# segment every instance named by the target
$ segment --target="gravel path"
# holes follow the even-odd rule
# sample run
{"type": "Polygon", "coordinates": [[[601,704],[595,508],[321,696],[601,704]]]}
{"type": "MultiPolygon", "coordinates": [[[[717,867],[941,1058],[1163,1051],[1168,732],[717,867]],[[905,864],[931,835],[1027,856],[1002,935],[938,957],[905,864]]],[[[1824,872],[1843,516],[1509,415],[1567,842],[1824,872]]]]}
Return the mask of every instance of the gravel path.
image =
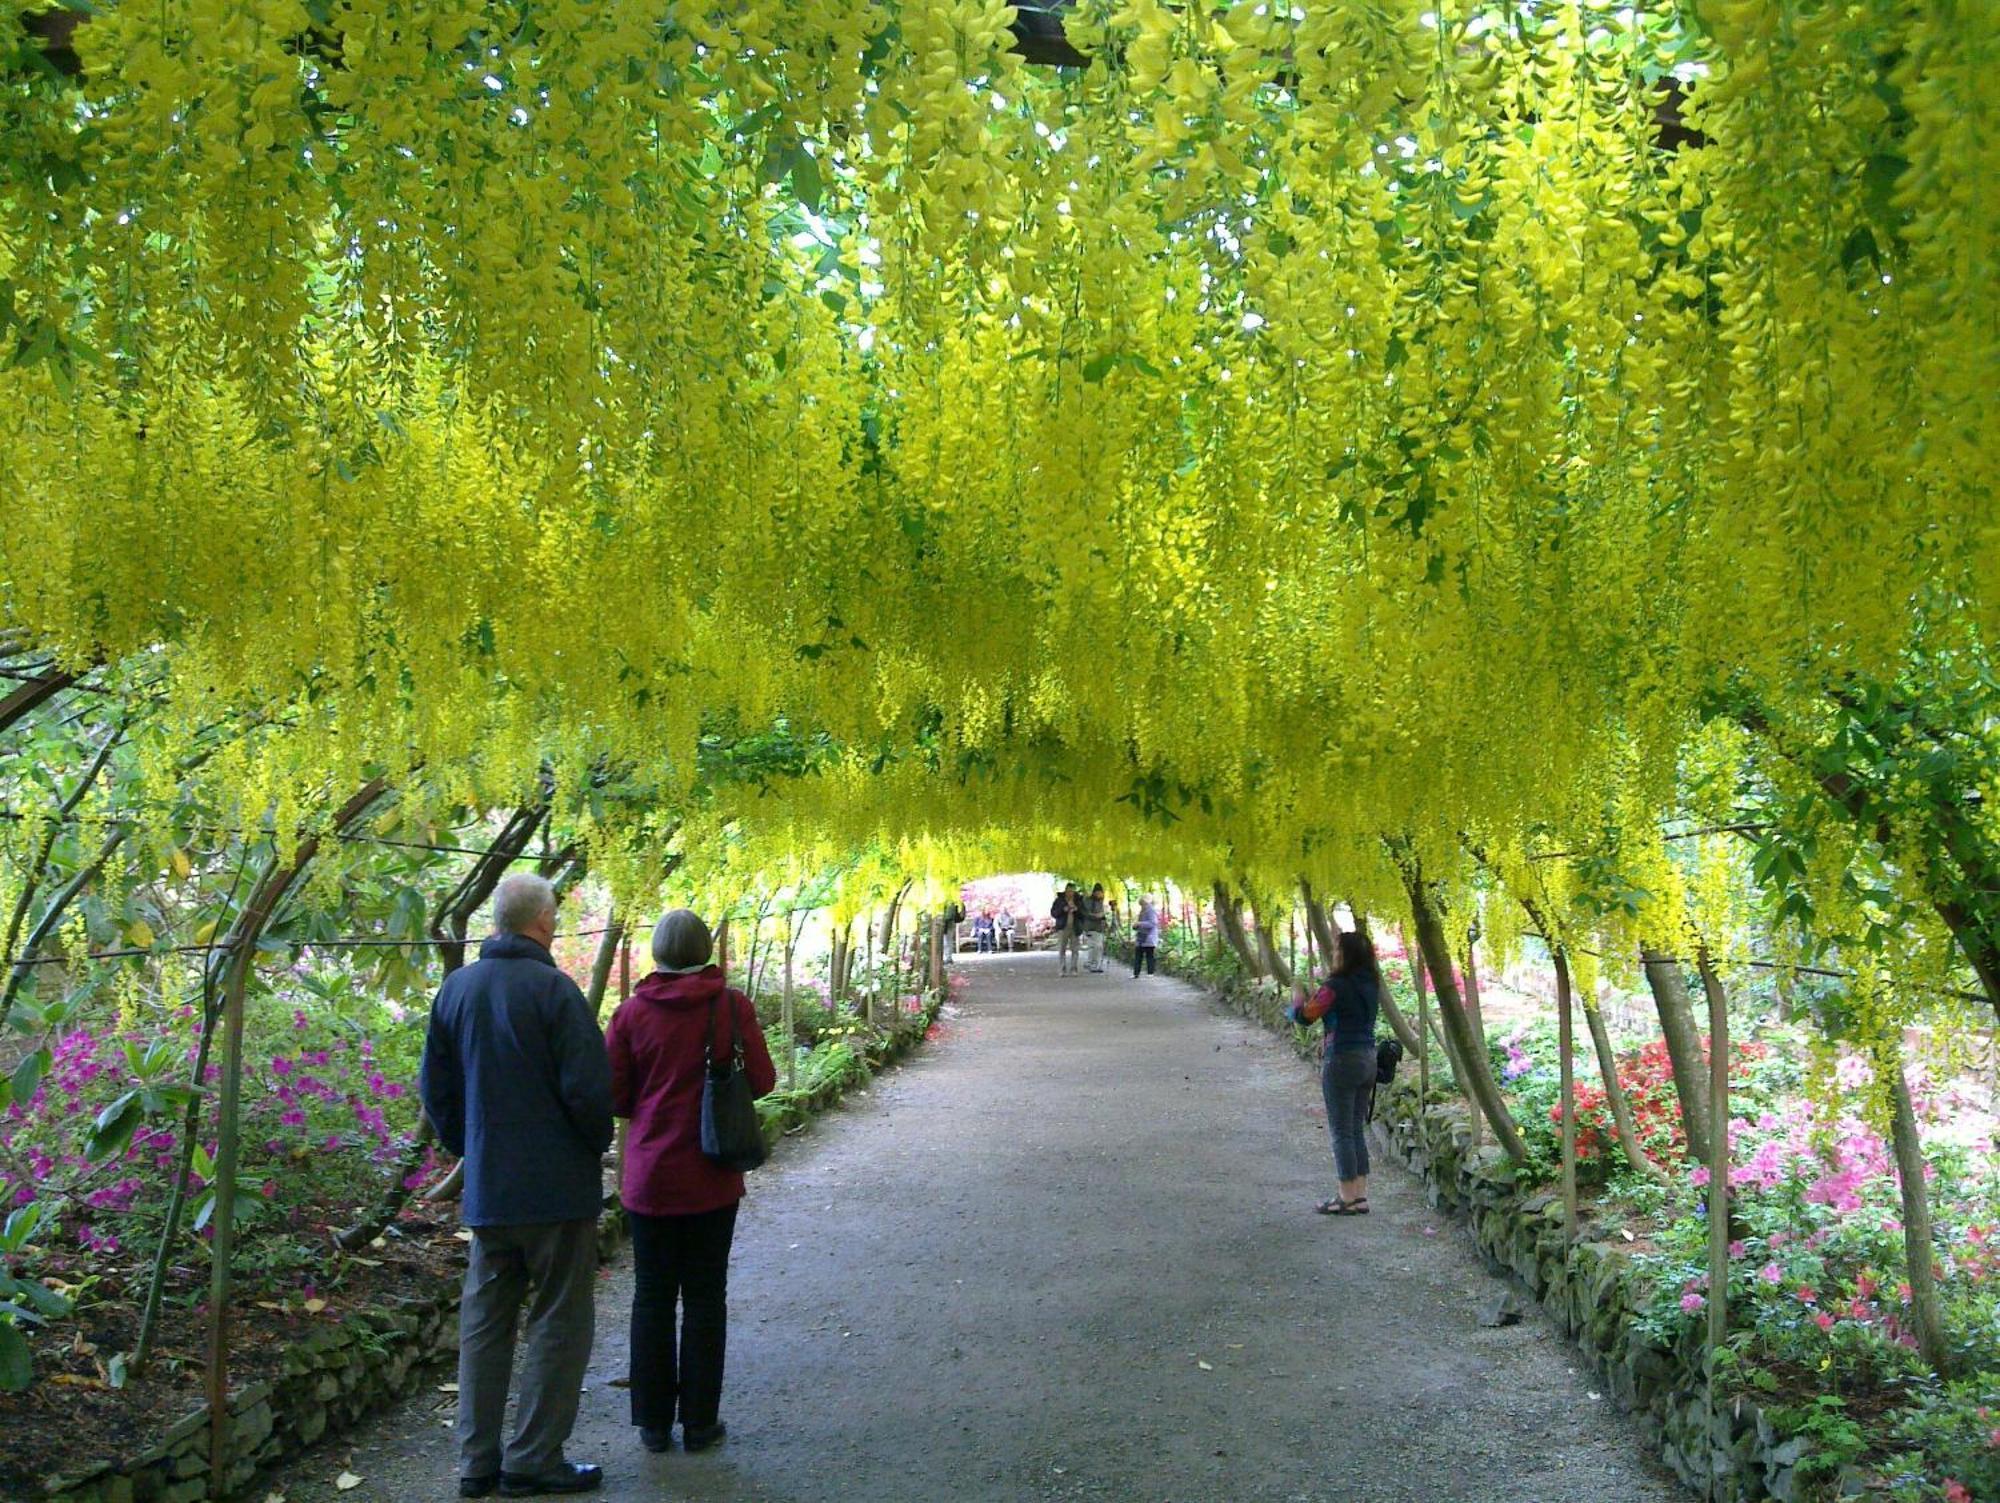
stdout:
{"type": "MultiPolygon", "coordinates": [[[[606,1500],[679,1499],[782,1503],[997,1503],[1001,1500],[1354,1500],[1358,1503],[1679,1503],[1686,1499],[1598,1394],[1570,1348],[1534,1313],[1514,1328],[1482,1329],[1477,1308],[1494,1290],[1461,1231],[1426,1206],[1419,1182],[1396,1168],[1377,1173],[1369,1219],[1317,1218],[1309,1208],[1333,1186],[1315,1078],[1273,1037],[1217,1010],[1185,983],[1118,973],[1059,981],[1052,954],[968,959],[971,986],[940,1037],[784,1149],[753,1181],[736,1236],[725,1446],[701,1456],[644,1454],[628,1424],[622,1390],[629,1271],[610,1269],[601,1292],[599,1341],[571,1457],[606,1467],[606,1500]]],[[[293,1503],[451,1497],[450,1397],[429,1393],[266,1484],[293,1503]],[[338,1493],[331,1480],[345,1468],[364,1480],[338,1493]]]]}

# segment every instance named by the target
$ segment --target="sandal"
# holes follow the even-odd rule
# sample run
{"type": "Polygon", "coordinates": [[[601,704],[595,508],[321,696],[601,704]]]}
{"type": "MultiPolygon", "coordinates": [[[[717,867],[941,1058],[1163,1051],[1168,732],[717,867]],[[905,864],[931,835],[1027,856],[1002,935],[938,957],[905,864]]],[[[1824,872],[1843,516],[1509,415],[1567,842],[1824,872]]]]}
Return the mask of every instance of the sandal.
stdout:
{"type": "Polygon", "coordinates": [[[1327,1215],[1336,1215],[1345,1214],[1345,1202],[1337,1197],[1319,1202],[1314,1209],[1316,1214],[1327,1215]]]}
{"type": "Polygon", "coordinates": [[[1352,1215],[1369,1215],[1370,1211],[1367,1196],[1362,1196],[1350,1201],[1343,1203],[1340,1210],[1333,1214],[1352,1215]]]}

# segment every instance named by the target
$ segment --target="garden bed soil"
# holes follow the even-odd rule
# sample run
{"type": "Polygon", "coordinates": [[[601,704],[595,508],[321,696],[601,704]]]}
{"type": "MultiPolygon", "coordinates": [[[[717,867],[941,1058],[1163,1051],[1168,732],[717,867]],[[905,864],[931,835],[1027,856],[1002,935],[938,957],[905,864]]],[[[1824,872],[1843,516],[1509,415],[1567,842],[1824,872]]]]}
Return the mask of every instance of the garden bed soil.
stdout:
{"type": "MultiPolygon", "coordinates": [[[[153,1362],[147,1374],[115,1389],[107,1379],[110,1360],[133,1349],[149,1266],[141,1256],[93,1272],[119,1291],[114,1298],[85,1294],[77,1317],[62,1324],[63,1343],[37,1343],[35,1381],[25,1392],[0,1394],[0,1498],[26,1497],[46,1490],[50,1479],[75,1475],[104,1459],[143,1452],[203,1405],[207,1334],[206,1302],[171,1302],[162,1309],[153,1362]]],[[[243,1289],[232,1307],[231,1389],[279,1375],[288,1349],[313,1332],[397,1296],[451,1287],[463,1268],[466,1244],[457,1234],[455,1218],[411,1217],[362,1255],[334,1254],[309,1289],[296,1288],[283,1298],[268,1289],[243,1289]]],[[[186,1265],[176,1270],[175,1287],[205,1286],[206,1268],[186,1265]]]]}
{"type": "MultiPolygon", "coordinates": [[[[162,1308],[152,1364],[146,1376],[113,1387],[110,1364],[134,1346],[150,1262],[142,1249],[77,1258],[58,1266],[61,1277],[83,1286],[76,1315],[61,1323],[62,1341],[36,1343],[35,1380],[25,1392],[0,1394],[0,1495],[9,1500],[64,1492],[66,1485],[174,1442],[184,1445],[190,1422],[205,1421],[206,1302],[207,1266],[196,1262],[172,1269],[169,1302],[162,1308]]],[[[232,1394],[276,1381],[289,1370],[301,1348],[383,1310],[449,1295],[462,1275],[469,1236],[458,1225],[455,1206],[437,1210],[414,1207],[362,1254],[340,1253],[331,1247],[332,1226],[349,1220],[351,1207],[323,1207],[317,1220],[329,1244],[324,1262],[311,1275],[292,1272],[261,1279],[241,1265],[232,1310],[229,1384],[232,1394]]],[[[871,1072],[899,1059],[935,1030],[939,1003],[889,1029],[857,1041],[871,1072]]],[[[844,1085],[829,1081],[826,1088],[794,1103],[771,1127],[773,1135],[797,1130],[844,1095],[844,1085]]],[[[621,1241],[622,1221],[608,1217],[603,1237],[621,1241]]]]}

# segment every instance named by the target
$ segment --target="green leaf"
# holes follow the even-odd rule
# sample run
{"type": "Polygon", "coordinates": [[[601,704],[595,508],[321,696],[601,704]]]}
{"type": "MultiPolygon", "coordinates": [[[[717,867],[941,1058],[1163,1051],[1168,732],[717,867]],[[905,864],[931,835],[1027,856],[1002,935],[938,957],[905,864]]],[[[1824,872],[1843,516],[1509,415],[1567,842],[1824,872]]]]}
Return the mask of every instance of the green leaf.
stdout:
{"type": "Polygon", "coordinates": [[[11,1079],[12,1099],[26,1104],[47,1072],[52,1059],[48,1050],[45,1046],[36,1050],[23,1058],[18,1064],[11,1079]]]}
{"type": "Polygon", "coordinates": [[[139,1092],[129,1091],[108,1105],[97,1117],[85,1145],[85,1157],[94,1163],[104,1161],[123,1151],[145,1114],[139,1092]]]}
{"type": "Polygon", "coordinates": [[[43,1206],[38,1202],[31,1202],[9,1214],[4,1223],[0,1225],[0,1251],[17,1252],[27,1244],[38,1228],[44,1216],[43,1206]]]}
{"type": "Polygon", "coordinates": [[[808,210],[817,214],[822,199],[823,183],[820,168],[815,158],[800,146],[795,152],[792,163],[791,178],[795,192],[801,204],[808,210]]]}
{"type": "Polygon", "coordinates": [[[38,1283],[25,1280],[17,1280],[18,1296],[41,1315],[52,1319],[66,1317],[71,1313],[72,1305],[67,1298],[38,1283]]]}
{"type": "Polygon", "coordinates": [[[1083,366],[1082,376],[1085,381],[1093,383],[1100,382],[1118,362],[1118,356],[1114,353],[1105,353],[1094,357],[1083,366]]]}
{"type": "Polygon", "coordinates": [[[9,1322],[0,1322],[0,1391],[21,1392],[28,1388],[33,1378],[32,1355],[26,1339],[15,1325],[9,1322]]]}

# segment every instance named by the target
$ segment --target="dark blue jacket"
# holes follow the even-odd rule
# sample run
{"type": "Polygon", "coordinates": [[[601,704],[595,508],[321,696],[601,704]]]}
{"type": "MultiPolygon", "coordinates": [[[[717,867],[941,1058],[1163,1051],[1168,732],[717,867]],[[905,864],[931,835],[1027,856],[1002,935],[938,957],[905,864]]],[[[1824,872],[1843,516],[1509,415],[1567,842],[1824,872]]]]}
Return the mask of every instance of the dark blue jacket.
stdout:
{"type": "Polygon", "coordinates": [[[464,1222],[470,1226],[506,1226],[597,1218],[603,1205],[602,1156],[612,1143],[611,1081],[604,1037],[581,992],[540,944],[518,935],[500,934],[482,943],[479,960],[447,976],[431,1011],[420,1082],[422,1101],[445,1149],[465,1159],[464,1222]]]}
{"type": "Polygon", "coordinates": [[[1336,972],[1318,989],[1313,998],[1294,1014],[1296,1021],[1307,1024],[1323,1018],[1326,1037],[1324,1047],[1328,1053],[1374,1048],[1379,997],[1375,979],[1363,974],[1336,972]]]}

